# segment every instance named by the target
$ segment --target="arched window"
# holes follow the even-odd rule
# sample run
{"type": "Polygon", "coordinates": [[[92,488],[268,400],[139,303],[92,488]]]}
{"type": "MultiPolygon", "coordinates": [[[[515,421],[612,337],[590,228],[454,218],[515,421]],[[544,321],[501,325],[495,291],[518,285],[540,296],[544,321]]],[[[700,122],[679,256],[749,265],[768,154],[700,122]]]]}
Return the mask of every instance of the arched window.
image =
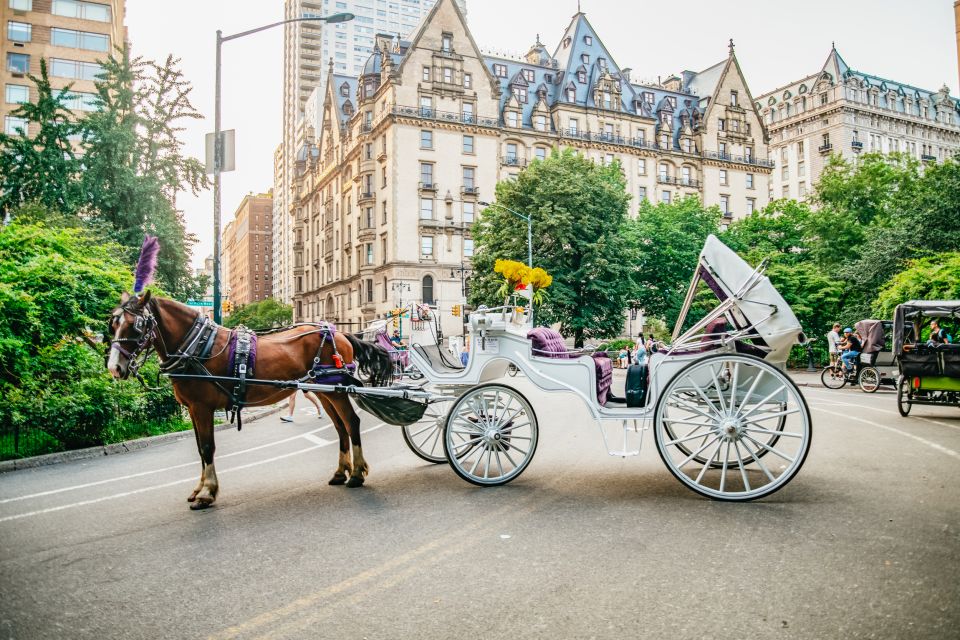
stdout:
{"type": "Polygon", "coordinates": [[[432,275],[425,275],[422,280],[422,302],[429,305],[435,305],[434,296],[434,283],[432,275]]]}

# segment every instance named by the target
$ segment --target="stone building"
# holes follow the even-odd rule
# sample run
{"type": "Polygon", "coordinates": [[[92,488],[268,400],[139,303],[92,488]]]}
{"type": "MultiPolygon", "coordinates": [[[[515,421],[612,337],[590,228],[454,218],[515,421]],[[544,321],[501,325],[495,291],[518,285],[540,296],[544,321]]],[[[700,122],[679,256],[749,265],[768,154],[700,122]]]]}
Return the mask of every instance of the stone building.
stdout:
{"type": "Polygon", "coordinates": [[[851,160],[866,152],[904,152],[924,162],[941,161],[960,150],[960,103],[949,95],[949,90],[945,85],[938,91],[925,90],[900,82],[889,80],[849,68],[834,46],[821,69],[815,73],[757,97],[755,107],[763,116],[770,138],[770,154],[776,165],[770,181],[770,198],[804,198],[818,180],[831,154],[838,154],[851,160]]]}
{"type": "Polygon", "coordinates": [[[255,195],[251,194],[245,196],[235,213],[234,219],[229,222],[223,233],[222,242],[224,257],[223,261],[225,289],[235,307],[272,297],[272,276],[271,261],[273,201],[272,192],[255,195]]]}
{"type": "Polygon", "coordinates": [[[96,93],[94,81],[101,68],[97,61],[106,57],[126,41],[125,0],[106,0],[99,2],[80,0],[4,0],[0,6],[0,20],[3,30],[0,36],[4,58],[0,78],[4,91],[4,98],[0,103],[0,112],[5,132],[12,135],[27,124],[24,120],[11,114],[21,102],[37,100],[37,92],[27,75],[40,76],[40,59],[45,58],[52,88],[57,89],[72,85],[68,107],[75,112],[95,111],[96,93]]]}
{"type": "Polygon", "coordinates": [[[599,162],[621,162],[634,203],[643,198],[656,202],[693,194],[724,209],[729,220],[766,204],[770,169],[764,130],[731,44],[727,58],[701,72],[684,72],[659,83],[633,82],[630,72],[617,64],[583,13],[575,14],[552,55],[538,39],[523,59],[481,54],[454,0],[439,0],[410,41],[380,35],[360,77],[330,73],[316,145],[301,146],[295,169],[293,269],[295,320],[329,319],[355,327],[369,322],[404,300],[420,300],[440,307],[447,331],[459,331],[458,321],[448,311],[463,298],[459,268],[468,266],[474,249],[471,228],[483,199],[493,199],[496,181],[512,178],[529,163],[545,157],[552,149],[570,147],[599,162]]]}

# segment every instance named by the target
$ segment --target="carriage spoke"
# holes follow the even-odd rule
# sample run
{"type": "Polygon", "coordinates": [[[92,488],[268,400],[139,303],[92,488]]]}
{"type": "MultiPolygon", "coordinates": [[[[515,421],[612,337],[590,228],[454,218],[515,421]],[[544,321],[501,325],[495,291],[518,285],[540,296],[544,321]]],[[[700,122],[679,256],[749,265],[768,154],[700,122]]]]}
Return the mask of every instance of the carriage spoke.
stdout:
{"type": "Polygon", "coordinates": [[[721,444],[718,444],[717,449],[712,453],[710,457],[703,466],[698,475],[695,481],[697,484],[701,484],[702,479],[706,472],[710,467],[712,463],[714,458],[719,454],[721,444]]]}
{"type": "Polygon", "coordinates": [[[717,417],[716,415],[711,415],[702,411],[694,405],[688,403],[688,401],[684,399],[675,397],[670,399],[675,403],[683,402],[686,405],[673,404],[668,401],[668,405],[678,409],[695,412],[711,421],[715,421],[717,417]]]}
{"type": "Polygon", "coordinates": [[[800,412],[799,408],[793,408],[795,409],[783,410],[773,413],[766,413],[759,416],[754,416],[750,422],[754,422],[766,420],[773,418],[790,415],[800,412]]]}
{"type": "Polygon", "coordinates": [[[523,423],[503,428],[499,430],[501,434],[505,434],[510,433],[517,429],[529,426],[529,421],[523,423]]]}
{"type": "Polygon", "coordinates": [[[735,404],[740,362],[736,362],[734,365],[732,379],[731,391],[729,403],[729,410],[732,414],[737,409],[735,404]]]}
{"type": "Polygon", "coordinates": [[[745,419],[765,404],[770,398],[786,389],[785,385],[782,385],[769,394],[762,400],[758,403],[754,405],[754,407],[745,413],[738,416],[742,419],[745,419]]]}
{"type": "Polygon", "coordinates": [[[748,440],[759,447],[764,449],[791,463],[795,462],[795,459],[790,457],[787,455],[770,446],[760,442],[748,435],[744,435],[744,438],[748,440]]]}
{"type": "Polygon", "coordinates": [[[485,478],[489,477],[489,472],[491,459],[492,455],[492,451],[488,447],[487,451],[486,460],[484,466],[484,476],[485,478]]]}
{"type": "MultiPolygon", "coordinates": [[[[751,488],[743,462],[739,449],[736,441],[733,442],[734,447],[737,457],[737,461],[741,474],[744,485],[747,492],[751,491],[751,488]]],[[[728,452],[729,450],[729,444],[728,446],[728,452]]]]}
{"type": "Polygon", "coordinates": [[[714,414],[715,417],[719,417],[721,414],[716,408],[716,406],[713,402],[693,379],[692,376],[687,375],[687,378],[689,382],[714,414]]]}
{"type": "Polygon", "coordinates": [[[742,398],[740,404],[735,415],[739,415],[744,405],[748,403],[754,392],[759,383],[760,380],[765,372],[761,368],[758,372],[746,394],[742,398]]]}
{"type": "Polygon", "coordinates": [[[719,489],[721,493],[725,491],[726,477],[729,461],[729,457],[730,443],[728,440],[726,443],[726,450],[724,456],[721,473],[719,489]]]}
{"type": "Polygon", "coordinates": [[[724,398],[723,392],[720,387],[719,380],[717,376],[716,372],[711,365],[710,369],[713,380],[714,386],[716,390],[720,405],[720,408],[723,413],[727,412],[726,402],[724,398]]]}
{"type": "Polygon", "coordinates": [[[663,420],[670,423],[688,425],[698,427],[709,426],[712,422],[697,422],[688,420],[684,420],[669,418],[664,417],[663,420]]]}
{"type": "Polygon", "coordinates": [[[752,458],[757,464],[765,474],[771,482],[775,482],[776,478],[774,477],[766,466],[762,461],[748,445],[747,440],[742,441],[744,449],[750,454],[752,458]]]}
{"type": "Polygon", "coordinates": [[[705,434],[696,433],[698,434],[689,435],[676,439],[668,441],[663,444],[666,446],[670,446],[674,445],[691,440],[703,437],[709,436],[709,434],[703,435],[705,434]]]}
{"type": "Polygon", "coordinates": [[[485,447],[479,446],[476,448],[481,452],[474,463],[470,471],[471,475],[475,474],[476,470],[480,463],[483,459],[483,452],[485,451],[485,447]]]}
{"type": "Polygon", "coordinates": [[[498,447],[495,451],[497,467],[499,472],[499,476],[503,476],[504,474],[500,456],[500,450],[498,447]]]}
{"type": "Polygon", "coordinates": [[[803,438],[802,434],[772,430],[756,427],[749,426],[744,429],[750,432],[756,432],[780,437],[803,438]]]}
{"type": "Polygon", "coordinates": [[[679,464],[677,466],[678,469],[683,467],[715,442],[721,438],[717,437],[712,440],[706,444],[705,444],[686,458],[679,464]]]}
{"type": "Polygon", "coordinates": [[[513,466],[515,468],[519,467],[518,466],[509,453],[502,445],[498,445],[503,453],[513,466]]]}
{"type": "Polygon", "coordinates": [[[417,431],[409,434],[412,439],[426,432],[432,428],[436,428],[438,426],[434,423],[430,423],[421,429],[417,431]]]}

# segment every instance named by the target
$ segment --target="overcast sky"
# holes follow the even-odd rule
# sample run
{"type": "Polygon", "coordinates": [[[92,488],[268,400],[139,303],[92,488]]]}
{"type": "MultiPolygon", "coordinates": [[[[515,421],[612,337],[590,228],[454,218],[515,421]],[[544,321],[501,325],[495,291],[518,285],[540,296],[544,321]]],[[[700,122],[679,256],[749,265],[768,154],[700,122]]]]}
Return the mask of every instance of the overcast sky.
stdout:
{"type": "MultiPolygon", "coordinates": [[[[803,2],[776,0],[686,0],[672,3],[620,0],[581,0],[582,8],[620,67],[632,67],[634,79],[654,78],[687,69],[700,70],[726,57],[728,39],[734,38],[737,55],[754,96],[819,70],[833,42],[851,68],[936,91],[945,82],[955,97],[959,93],[952,0],[807,0],[803,2]]],[[[161,61],[169,52],[180,58],[183,70],[194,86],[193,103],[208,120],[188,123],[185,135],[188,153],[202,159],[204,134],[213,129],[215,31],[231,34],[282,19],[283,0],[128,0],[126,21],[134,54],[161,61]]],[[[237,129],[236,171],[223,176],[223,222],[225,226],[245,193],[269,190],[273,180],[272,155],[281,138],[282,54],[282,27],[224,44],[223,58],[223,129],[237,129]]],[[[538,34],[552,52],[577,7],[577,0],[467,0],[469,25],[480,47],[524,53],[538,34]]],[[[188,228],[200,238],[192,262],[198,266],[212,250],[212,193],[208,191],[195,198],[185,194],[177,200],[185,212],[188,228]]]]}

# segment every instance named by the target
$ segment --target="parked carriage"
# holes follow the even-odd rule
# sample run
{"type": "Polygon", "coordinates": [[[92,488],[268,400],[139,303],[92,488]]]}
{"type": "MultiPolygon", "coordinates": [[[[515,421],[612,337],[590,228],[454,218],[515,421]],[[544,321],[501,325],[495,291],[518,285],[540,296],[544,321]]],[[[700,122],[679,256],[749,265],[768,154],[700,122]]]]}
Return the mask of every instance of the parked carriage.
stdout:
{"type": "Polygon", "coordinates": [[[895,309],[894,326],[894,350],[898,358],[901,377],[897,389],[897,400],[898,410],[902,416],[907,416],[913,405],[960,406],[960,344],[938,344],[931,340],[923,341],[923,331],[934,318],[941,322],[945,319],[955,326],[960,318],[960,300],[946,301],[920,301],[914,300],[900,305],[895,309]]]}
{"type": "Polygon", "coordinates": [[[432,403],[419,422],[405,427],[405,439],[418,456],[434,462],[448,462],[460,477],[479,486],[503,485],[519,477],[532,461],[541,433],[534,402],[503,379],[509,367],[516,367],[539,392],[566,392],[580,399],[599,427],[610,456],[638,456],[643,433],[652,426],[657,451],[673,475],[695,492],[713,499],[743,501],[767,496],[787,484],[801,468],[811,444],[811,417],[801,392],[783,370],[792,345],[806,340],[791,309],[764,275],[764,264],[754,270],[715,237],[710,235],[701,254],[668,350],[651,355],[648,365],[633,365],[622,398],[612,394],[612,363],[607,354],[566,349],[562,336],[545,327],[532,328],[527,313],[517,316],[514,307],[476,309],[470,316],[471,353],[467,366],[461,366],[437,341],[414,343],[409,356],[430,383],[424,389],[442,395],[443,403],[432,403]],[[694,297],[702,282],[720,301],[714,309],[685,329],[694,297]],[[613,423],[621,432],[613,445],[607,431],[613,423]]]}

